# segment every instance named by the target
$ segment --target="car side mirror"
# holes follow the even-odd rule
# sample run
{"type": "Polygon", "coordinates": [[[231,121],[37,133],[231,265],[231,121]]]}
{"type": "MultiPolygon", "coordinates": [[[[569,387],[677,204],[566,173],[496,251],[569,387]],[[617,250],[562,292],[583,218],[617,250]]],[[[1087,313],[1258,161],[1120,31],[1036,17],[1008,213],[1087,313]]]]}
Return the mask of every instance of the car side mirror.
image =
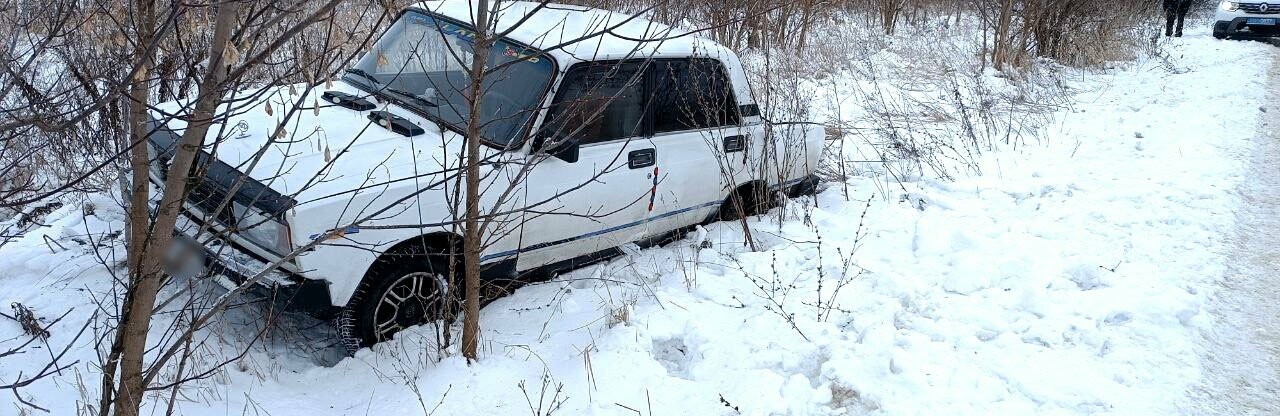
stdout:
{"type": "Polygon", "coordinates": [[[541,136],[534,140],[532,150],[535,152],[542,152],[562,160],[568,163],[575,163],[579,158],[580,141],[574,137],[555,137],[541,136]]]}
{"type": "Polygon", "coordinates": [[[580,142],[577,138],[567,137],[559,141],[550,145],[546,150],[548,154],[569,163],[573,163],[577,162],[579,158],[580,142]]]}

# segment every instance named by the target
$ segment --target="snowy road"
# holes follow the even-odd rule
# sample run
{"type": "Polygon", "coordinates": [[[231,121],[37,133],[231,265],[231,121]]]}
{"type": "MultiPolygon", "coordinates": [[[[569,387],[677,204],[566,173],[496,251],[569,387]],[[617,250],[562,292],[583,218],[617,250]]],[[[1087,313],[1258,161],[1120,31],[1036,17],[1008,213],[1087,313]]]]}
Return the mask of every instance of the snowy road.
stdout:
{"type": "Polygon", "coordinates": [[[1274,119],[1280,108],[1280,60],[1274,60],[1268,75],[1270,91],[1261,114],[1248,163],[1247,176],[1239,191],[1241,203],[1236,213],[1238,222],[1230,246],[1227,271],[1210,306],[1214,321],[1213,328],[1202,332],[1204,383],[1194,392],[1197,414],[1244,415],[1280,415],[1280,302],[1276,302],[1280,295],[1280,179],[1277,175],[1280,164],[1280,123],[1274,119]]]}

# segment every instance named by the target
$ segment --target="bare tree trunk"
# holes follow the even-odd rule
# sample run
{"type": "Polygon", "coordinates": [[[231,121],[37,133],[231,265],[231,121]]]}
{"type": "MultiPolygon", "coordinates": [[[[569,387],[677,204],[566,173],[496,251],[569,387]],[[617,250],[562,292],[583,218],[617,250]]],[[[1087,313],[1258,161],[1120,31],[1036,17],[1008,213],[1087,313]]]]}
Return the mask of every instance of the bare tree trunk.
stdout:
{"type": "Polygon", "coordinates": [[[813,0],[804,0],[802,8],[802,14],[798,34],[798,38],[795,45],[796,49],[805,49],[807,37],[811,24],[812,16],[815,6],[813,0]]]}
{"type": "MultiPolygon", "coordinates": [[[[133,309],[136,290],[149,272],[143,266],[150,226],[148,211],[150,198],[148,173],[150,160],[146,142],[148,115],[147,105],[150,101],[148,80],[151,75],[154,52],[147,49],[147,45],[152,43],[155,30],[155,4],[150,0],[137,0],[135,4],[138,17],[136,31],[138,37],[136,44],[139,67],[133,78],[128,94],[129,101],[130,155],[131,177],[128,214],[127,261],[130,281],[121,312],[121,320],[103,369],[102,389],[99,412],[105,415],[114,400],[118,405],[124,400],[131,400],[135,403],[125,405],[136,411],[141,389],[128,397],[113,397],[116,376],[126,338],[130,336],[137,336],[136,330],[128,321],[136,314],[133,309]]],[[[141,335],[145,344],[145,330],[141,335]]],[[[149,315],[150,307],[144,311],[149,315]]]]}
{"type": "Polygon", "coordinates": [[[154,7],[150,0],[138,0],[137,5],[140,18],[138,22],[138,55],[136,59],[141,63],[133,79],[128,94],[130,102],[129,109],[129,121],[132,132],[130,142],[132,147],[130,152],[131,178],[131,192],[129,212],[129,249],[127,259],[131,277],[135,282],[140,272],[149,226],[148,216],[149,184],[148,172],[150,160],[146,143],[148,115],[147,105],[150,99],[148,79],[151,75],[153,56],[143,48],[152,41],[151,36],[154,31],[154,7]]]}
{"type": "Polygon", "coordinates": [[[481,120],[480,116],[484,73],[491,42],[488,24],[489,16],[489,0],[480,0],[474,3],[476,10],[474,52],[470,68],[471,76],[469,99],[470,111],[466,141],[465,174],[466,181],[464,231],[465,310],[461,348],[462,353],[470,362],[477,359],[479,328],[479,264],[483,233],[480,228],[479,215],[479,175],[481,120]]]}
{"type": "MultiPolygon", "coordinates": [[[[211,47],[209,72],[200,85],[200,93],[190,118],[191,123],[185,131],[171,163],[165,183],[165,189],[151,232],[135,242],[133,249],[141,249],[141,253],[154,253],[139,258],[132,274],[134,280],[126,299],[125,312],[119,330],[123,332],[119,367],[120,379],[117,389],[114,409],[117,416],[137,416],[146,389],[143,362],[151,317],[162,278],[160,267],[161,256],[154,254],[164,252],[171,240],[190,171],[197,152],[208,130],[220,98],[219,92],[226,75],[226,64],[223,59],[240,4],[237,0],[219,4],[211,47]]],[[[142,168],[144,182],[146,168],[142,168]]],[[[139,169],[135,166],[135,178],[139,169]]]]}
{"type": "Polygon", "coordinates": [[[996,28],[996,35],[992,59],[995,70],[1002,70],[1009,59],[1009,54],[1012,42],[1010,38],[1011,34],[1012,12],[1013,0],[1003,0],[996,28]]]}
{"type": "MultiPolygon", "coordinates": [[[[763,45],[762,33],[761,35],[763,25],[762,21],[768,17],[754,7],[747,6],[747,15],[745,18],[745,25],[747,29],[747,48],[759,48],[763,45]]],[[[748,5],[755,5],[755,2],[749,2],[748,5]]],[[[768,6],[764,5],[766,11],[768,6]]]]}

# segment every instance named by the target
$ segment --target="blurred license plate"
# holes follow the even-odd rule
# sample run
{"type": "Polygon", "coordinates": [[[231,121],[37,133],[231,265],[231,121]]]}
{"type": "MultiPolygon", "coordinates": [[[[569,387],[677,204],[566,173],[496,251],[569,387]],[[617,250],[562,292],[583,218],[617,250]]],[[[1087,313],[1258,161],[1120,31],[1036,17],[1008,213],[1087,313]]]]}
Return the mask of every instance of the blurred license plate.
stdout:
{"type": "Polygon", "coordinates": [[[1277,20],[1274,18],[1248,18],[1246,23],[1250,25],[1268,25],[1272,26],[1277,24],[1277,20]]]}
{"type": "Polygon", "coordinates": [[[207,270],[206,265],[207,259],[203,248],[195,241],[184,235],[175,235],[171,241],[167,252],[163,259],[162,266],[163,270],[171,276],[182,278],[193,278],[203,276],[207,270]]]}

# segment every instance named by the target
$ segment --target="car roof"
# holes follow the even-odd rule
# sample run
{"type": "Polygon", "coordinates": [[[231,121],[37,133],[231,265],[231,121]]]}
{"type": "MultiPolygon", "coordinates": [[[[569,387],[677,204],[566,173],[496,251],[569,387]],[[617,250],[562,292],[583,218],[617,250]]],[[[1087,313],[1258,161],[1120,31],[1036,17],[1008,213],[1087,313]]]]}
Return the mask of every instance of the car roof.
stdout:
{"type": "MultiPolygon", "coordinates": [[[[504,31],[516,26],[507,37],[550,54],[566,68],[576,62],[598,60],[655,57],[680,57],[697,56],[736,60],[736,55],[714,41],[683,30],[647,20],[637,16],[581,6],[523,1],[503,1],[497,11],[497,30],[504,31]]],[[[474,19],[474,7],[470,1],[446,0],[421,3],[416,7],[470,24],[474,19]]]]}

